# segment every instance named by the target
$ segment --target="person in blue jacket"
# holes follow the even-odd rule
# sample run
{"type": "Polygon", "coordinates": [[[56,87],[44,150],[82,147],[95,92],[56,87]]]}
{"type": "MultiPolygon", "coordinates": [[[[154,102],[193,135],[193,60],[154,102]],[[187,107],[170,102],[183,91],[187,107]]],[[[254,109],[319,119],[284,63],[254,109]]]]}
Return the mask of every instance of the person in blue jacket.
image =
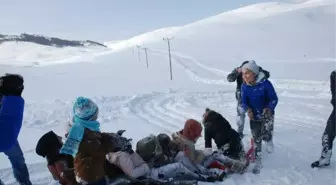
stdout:
{"type": "Polygon", "coordinates": [[[253,173],[259,173],[262,167],[261,158],[261,152],[262,140],[267,141],[267,150],[269,153],[273,152],[273,136],[274,114],[278,101],[278,97],[272,84],[267,78],[264,72],[260,71],[260,67],[254,61],[250,61],[243,65],[242,69],[244,82],[241,89],[242,95],[242,105],[244,110],[248,112],[248,115],[250,119],[250,127],[255,144],[255,153],[256,163],[253,170],[253,173]]]}
{"type": "MultiPolygon", "coordinates": [[[[22,76],[13,74],[7,74],[0,78],[0,118],[0,152],[5,154],[9,159],[11,163],[13,170],[14,176],[20,185],[33,185],[30,181],[28,171],[23,154],[17,139],[21,129],[23,118],[24,104],[24,100],[21,96],[22,92],[24,88],[22,76]]],[[[3,185],[3,183],[0,179],[0,185],[3,185]]]]}

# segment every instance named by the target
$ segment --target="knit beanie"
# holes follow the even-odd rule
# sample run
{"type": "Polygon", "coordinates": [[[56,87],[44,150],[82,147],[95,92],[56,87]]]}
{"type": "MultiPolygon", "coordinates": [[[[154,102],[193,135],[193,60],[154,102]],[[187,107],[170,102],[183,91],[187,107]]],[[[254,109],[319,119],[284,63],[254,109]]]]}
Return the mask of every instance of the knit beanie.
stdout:
{"type": "Polygon", "coordinates": [[[250,61],[242,66],[242,69],[246,69],[253,72],[255,75],[258,75],[260,71],[260,67],[258,66],[254,60],[250,60],[250,61]]]}
{"type": "Polygon", "coordinates": [[[185,137],[193,141],[194,141],[199,137],[200,137],[202,132],[202,128],[201,124],[197,121],[193,119],[188,119],[186,122],[182,132],[184,137],[185,137]]]}
{"type": "Polygon", "coordinates": [[[80,119],[85,120],[90,120],[95,117],[98,113],[99,111],[98,107],[93,101],[88,98],[82,97],[78,97],[75,102],[73,106],[73,112],[74,116],[80,119]]]}
{"type": "Polygon", "coordinates": [[[241,65],[240,67],[241,67],[250,61],[244,61],[241,65]]]}
{"type": "Polygon", "coordinates": [[[60,149],[62,147],[62,143],[59,141],[58,137],[53,131],[49,131],[49,132],[45,134],[38,140],[37,145],[35,150],[37,155],[44,157],[48,156],[49,155],[55,155],[56,151],[60,149]]]}

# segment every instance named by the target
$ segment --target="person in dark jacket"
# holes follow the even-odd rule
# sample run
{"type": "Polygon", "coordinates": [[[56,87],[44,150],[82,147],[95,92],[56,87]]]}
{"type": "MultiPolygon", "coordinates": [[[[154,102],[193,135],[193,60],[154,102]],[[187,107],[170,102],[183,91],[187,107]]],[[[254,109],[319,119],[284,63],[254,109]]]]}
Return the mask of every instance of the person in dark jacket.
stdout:
{"type": "Polygon", "coordinates": [[[218,151],[226,157],[230,168],[231,168],[231,172],[236,172],[243,173],[249,164],[248,160],[245,157],[245,153],[243,144],[239,135],[236,130],[233,129],[230,124],[222,115],[215,111],[207,108],[203,116],[203,123],[205,130],[204,129],[205,147],[205,153],[209,156],[212,152],[212,140],[214,140],[217,147],[218,151]]]}
{"type": "MultiPolygon", "coordinates": [[[[241,138],[242,136],[243,138],[243,133],[245,121],[245,115],[246,113],[242,107],[241,96],[241,87],[243,83],[242,70],[242,66],[250,61],[244,61],[240,66],[236,68],[227,76],[227,80],[230,82],[236,82],[237,83],[236,90],[237,108],[237,116],[236,123],[238,128],[237,130],[241,138]]],[[[264,73],[266,78],[268,78],[270,77],[270,73],[260,67],[258,69],[264,73]]]]}
{"type": "Polygon", "coordinates": [[[237,131],[233,129],[228,121],[220,114],[214,111],[207,108],[205,113],[203,116],[203,124],[205,128],[204,133],[205,142],[205,146],[207,153],[211,153],[212,151],[212,139],[214,140],[216,144],[218,149],[223,151],[223,154],[229,157],[233,158],[238,159],[245,153],[244,150],[241,140],[237,131]]]}
{"type": "Polygon", "coordinates": [[[328,166],[330,165],[330,161],[332,154],[333,141],[335,138],[336,133],[336,129],[335,124],[336,126],[335,115],[335,86],[336,70],[335,70],[331,72],[330,79],[331,99],[331,103],[333,107],[333,109],[330,115],[325,128],[322,138],[322,150],[320,159],[312,163],[311,166],[312,168],[319,167],[328,166]]]}
{"type": "Polygon", "coordinates": [[[62,185],[78,185],[77,181],[76,183],[75,175],[73,167],[73,157],[69,155],[60,154],[59,151],[63,145],[62,140],[62,138],[57,135],[52,131],[45,133],[40,139],[39,139],[36,147],[36,151],[37,155],[42,156],[40,157],[46,158],[48,168],[54,179],[60,183],[62,185]]]}
{"type": "MultiPolygon", "coordinates": [[[[17,139],[21,129],[23,119],[24,105],[24,100],[21,96],[22,92],[24,88],[24,80],[22,76],[14,74],[7,74],[0,78],[0,95],[2,96],[1,100],[0,117],[0,151],[6,155],[7,155],[12,165],[14,176],[20,185],[31,185],[32,183],[30,182],[28,170],[25,161],[24,156],[17,139]]],[[[0,185],[4,183],[0,181],[0,185]]]]}
{"type": "Polygon", "coordinates": [[[244,110],[248,112],[248,115],[250,119],[250,127],[255,144],[255,155],[256,163],[253,170],[253,173],[259,173],[261,169],[262,165],[261,160],[261,152],[262,140],[267,141],[267,150],[270,154],[274,149],[273,142],[273,135],[274,115],[276,106],[278,102],[278,98],[274,88],[271,82],[267,78],[265,74],[261,71],[259,66],[253,61],[250,61],[242,67],[243,71],[243,75],[244,83],[242,86],[242,106],[244,110]]]}

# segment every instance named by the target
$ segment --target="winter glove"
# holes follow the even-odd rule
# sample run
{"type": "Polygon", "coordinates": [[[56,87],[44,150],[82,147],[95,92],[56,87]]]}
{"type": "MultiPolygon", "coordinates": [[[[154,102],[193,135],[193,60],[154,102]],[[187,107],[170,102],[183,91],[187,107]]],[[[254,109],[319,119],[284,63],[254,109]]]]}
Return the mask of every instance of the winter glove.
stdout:
{"type": "Polygon", "coordinates": [[[229,142],[228,144],[227,142],[225,145],[220,148],[221,153],[226,156],[229,154],[230,146],[229,142]]]}
{"type": "Polygon", "coordinates": [[[7,74],[4,76],[0,77],[0,94],[7,96],[11,95],[14,96],[21,96],[22,92],[24,88],[24,80],[22,76],[21,75],[13,74],[7,74]]]}
{"type": "Polygon", "coordinates": [[[251,121],[252,119],[253,121],[254,117],[252,109],[248,109],[248,116],[251,121]]]}
{"type": "Polygon", "coordinates": [[[263,110],[263,116],[266,118],[270,118],[272,116],[272,112],[271,109],[267,108],[266,108],[264,109],[263,110]]]}
{"type": "Polygon", "coordinates": [[[265,123],[265,129],[268,130],[270,129],[270,123],[272,119],[272,113],[271,109],[267,108],[266,107],[263,111],[263,119],[265,123]]]}
{"type": "Polygon", "coordinates": [[[127,130],[118,130],[117,133],[119,136],[123,136],[121,135],[127,130]]]}
{"type": "Polygon", "coordinates": [[[131,143],[132,139],[128,139],[119,135],[120,134],[110,133],[109,134],[110,138],[111,136],[111,140],[115,145],[115,149],[111,152],[115,152],[120,151],[126,152],[131,154],[134,153],[133,148],[132,150],[132,145],[131,143]]]}

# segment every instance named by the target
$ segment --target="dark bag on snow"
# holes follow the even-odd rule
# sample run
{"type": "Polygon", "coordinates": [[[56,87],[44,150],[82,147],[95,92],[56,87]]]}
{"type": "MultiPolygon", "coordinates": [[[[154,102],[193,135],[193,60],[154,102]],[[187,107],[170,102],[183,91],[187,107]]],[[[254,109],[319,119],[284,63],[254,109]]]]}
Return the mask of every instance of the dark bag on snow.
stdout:
{"type": "Polygon", "coordinates": [[[147,162],[149,161],[157,155],[160,154],[164,153],[163,152],[162,148],[156,136],[152,135],[150,135],[138,141],[136,145],[136,150],[139,155],[147,162]]]}

